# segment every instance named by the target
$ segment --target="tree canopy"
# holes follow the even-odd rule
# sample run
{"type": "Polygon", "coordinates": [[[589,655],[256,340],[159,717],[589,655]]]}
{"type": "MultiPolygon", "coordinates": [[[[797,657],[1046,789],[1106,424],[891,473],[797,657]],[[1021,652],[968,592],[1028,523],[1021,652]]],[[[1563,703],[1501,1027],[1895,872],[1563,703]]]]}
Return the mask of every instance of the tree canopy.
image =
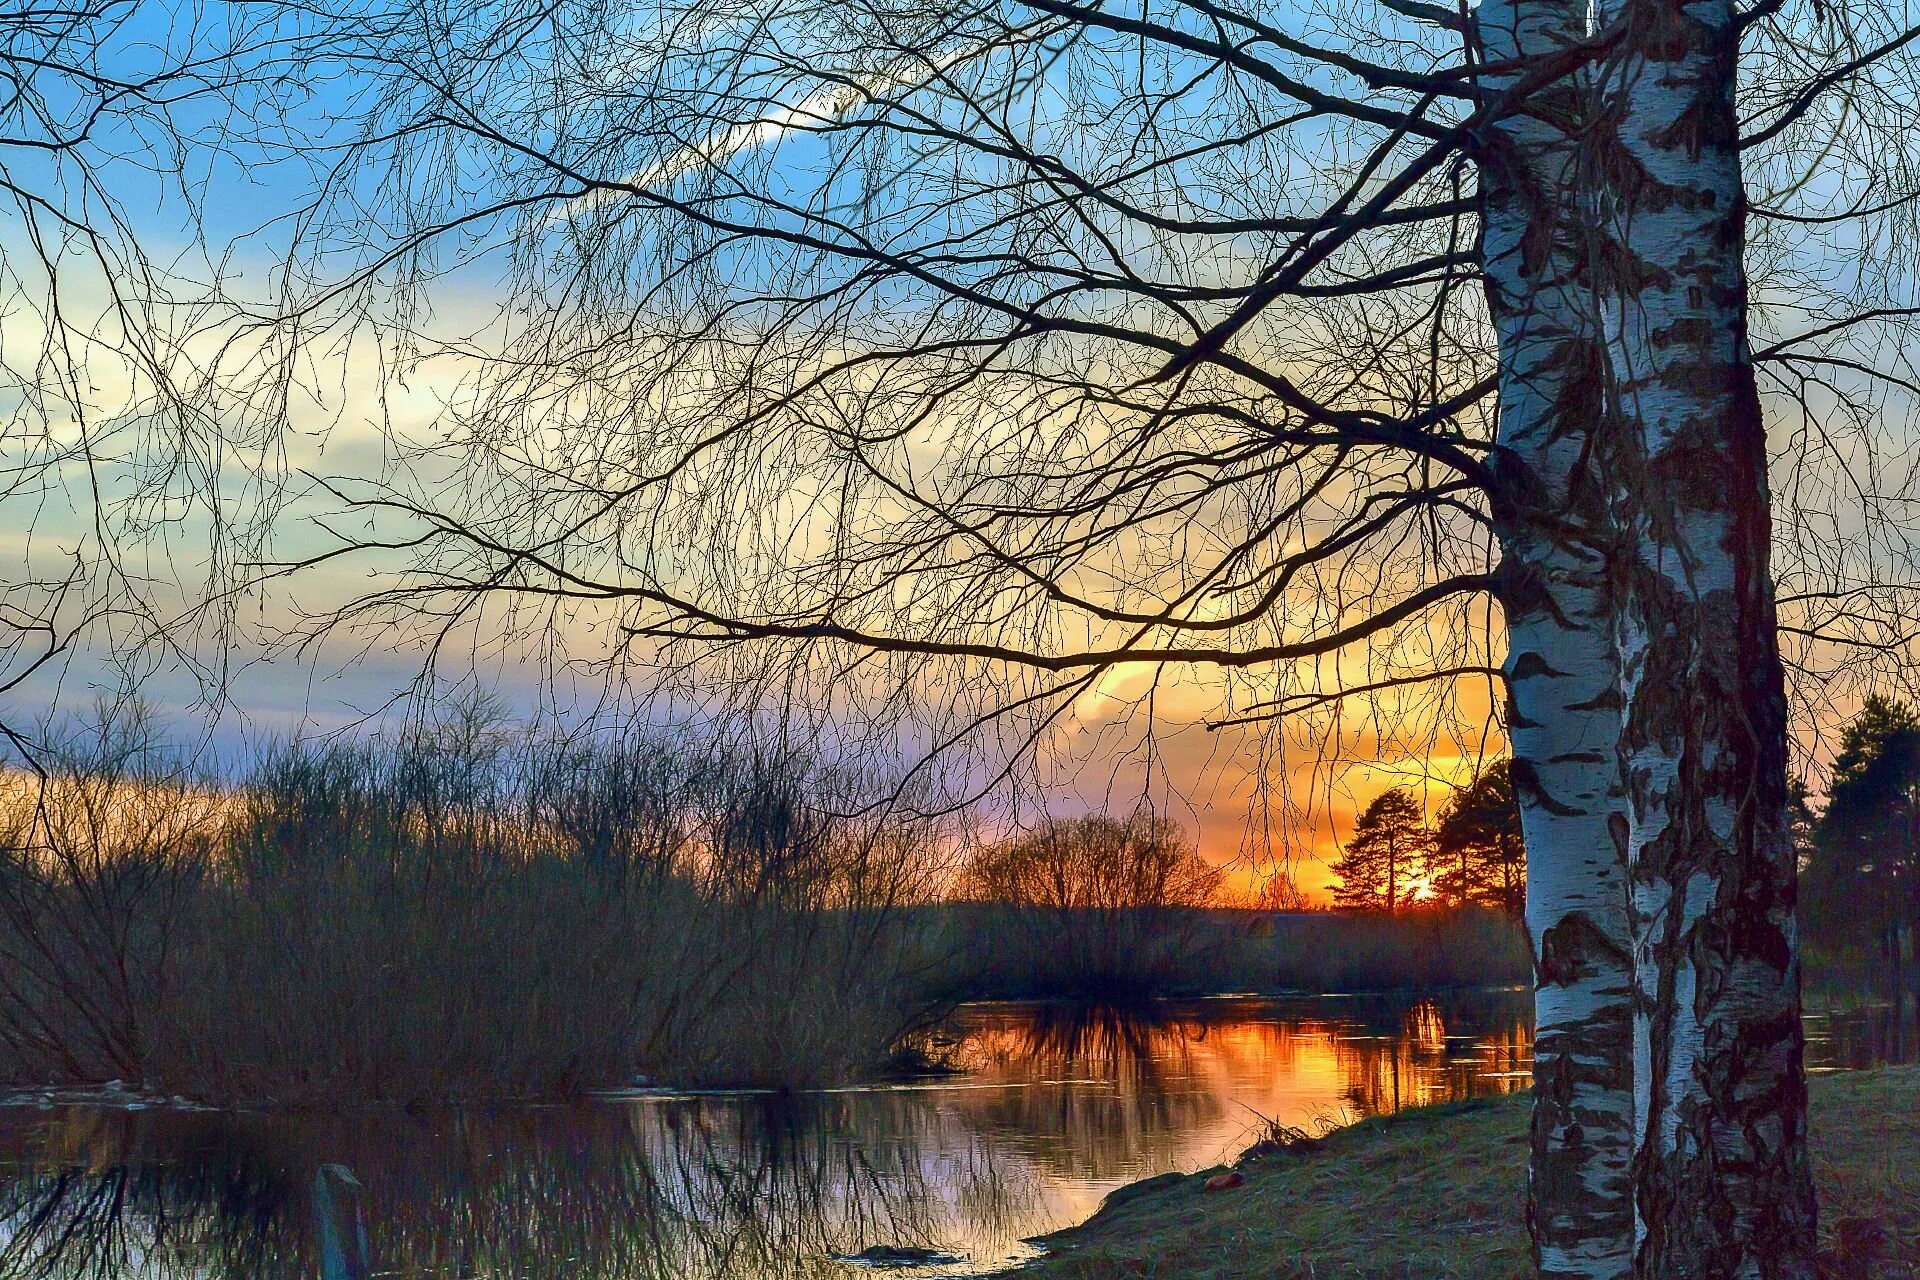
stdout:
{"type": "Polygon", "coordinates": [[[1194,908],[1212,904],[1222,873],[1200,855],[1179,823],[1142,809],[1123,820],[1099,814],[1047,820],[1033,831],[984,847],[966,862],[962,875],[962,890],[983,900],[1042,907],[1061,912],[1090,911],[1110,912],[1156,908],[1194,908]]]}
{"type": "Polygon", "coordinates": [[[1420,801],[1408,788],[1393,788],[1374,798],[1361,812],[1339,858],[1331,866],[1338,879],[1334,892],[1335,903],[1342,908],[1396,912],[1412,904],[1420,877],[1431,859],[1433,842],[1420,801]]]}
{"type": "Polygon", "coordinates": [[[1451,902],[1472,902],[1494,907],[1518,918],[1524,911],[1526,851],[1520,812],[1512,784],[1510,763],[1503,760],[1490,766],[1442,804],[1433,838],[1431,881],[1434,891],[1451,902]]]}
{"type": "Polygon", "coordinates": [[[1841,735],[1826,806],[1813,830],[1815,853],[1807,869],[1807,897],[1814,925],[1831,934],[1858,938],[1862,932],[1879,933],[1879,947],[1898,972],[1906,943],[1902,935],[1920,928],[1920,714],[1903,702],[1877,696],[1868,699],[1841,735]]]}

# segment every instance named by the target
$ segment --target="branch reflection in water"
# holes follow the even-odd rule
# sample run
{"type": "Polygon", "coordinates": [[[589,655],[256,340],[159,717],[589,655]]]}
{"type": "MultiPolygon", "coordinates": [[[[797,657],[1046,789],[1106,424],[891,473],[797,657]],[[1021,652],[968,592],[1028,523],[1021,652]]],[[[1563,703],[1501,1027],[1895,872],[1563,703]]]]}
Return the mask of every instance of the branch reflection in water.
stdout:
{"type": "Polygon", "coordinates": [[[207,1113],[78,1106],[0,1109],[0,1279],[311,1280],[323,1273],[312,1205],[317,1172],[328,1164],[352,1170],[376,1274],[511,1277],[565,1274],[590,1280],[718,1280],[848,1275],[841,1257],[879,1246],[958,1253],[984,1268],[1021,1253],[1020,1239],[1084,1218],[1114,1186],[1163,1170],[1204,1168],[1244,1148],[1266,1118],[1306,1129],[1404,1105],[1525,1088],[1529,1051],[1524,992],[1486,992],[1419,998],[1207,999],[1112,1010],[1049,1004],[963,1007],[941,1034],[962,1075],[893,1087],[784,1097],[626,1095],[573,1106],[411,1114],[391,1109],[338,1114],[207,1113]]]}

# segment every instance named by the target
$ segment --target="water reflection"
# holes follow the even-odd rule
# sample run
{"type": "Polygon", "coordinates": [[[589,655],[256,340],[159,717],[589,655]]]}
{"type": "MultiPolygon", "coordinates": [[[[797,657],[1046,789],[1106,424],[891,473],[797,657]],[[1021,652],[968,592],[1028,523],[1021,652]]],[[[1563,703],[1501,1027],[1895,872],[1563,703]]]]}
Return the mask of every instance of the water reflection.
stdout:
{"type": "Polygon", "coordinates": [[[1909,1063],[1920,1059],[1920,994],[1908,993],[1898,1004],[1882,1003],[1840,1014],[1807,1015],[1805,1021],[1808,1044],[1808,1062],[1817,1069],[1862,1069],[1884,1063],[1909,1063]]]}
{"type": "Polygon", "coordinates": [[[596,1107],[576,1111],[361,1117],[356,1123],[57,1109],[27,1132],[10,1125],[5,1188],[0,1190],[0,1277],[311,1277],[321,1274],[310,1199],[314,1170],[326,1162],[347,1165],[361,1182],[376,1270],[465,1277],[569,1274],[605,1278],[811,1276],[834,1270],[831,1254],[858,1250],[871,1240],[917,1243],[935,1234],[933,1180],[963,1192],[990,1235],[994,1217],[1021,1208],[1000,1189],[984,1197],[971,1185],[992,1174],[988,1164],[924,1163],[925,1149],[908,1134],[881,1141],[848,1141],[857,1124],[877,1132],[885,1118],[826,1101],[813,1106],[596,1107]]]}
{"type": "Polygon", "coordinates": [[[1092,1009],[1072,1006],[996,1007],[965,1011],[964,1062],[970,1077],[1019,1085],[965,1108],[968,1120],[1019,1144],[1049,1179],[1104,1191],[1121,1182],[1162,1170],[1211,1164],[1241,1150],[1265,1118],[1306,1129],[1412,1105],[1523,1088],[1531,1054],[1525,1001],[1515,992],[1494,992],[1408,1002],[1377,998],[1231,999],[1158,1003],[1146,1010],[1092,1009]]]}
{"type": "MultiPolygon", "coordinates": [[[[408,1276],[529,1277],[562,1274],[594,1280],[760,1277],[787,1280],[850,1274],[840,1257],[879,1245],[953,1251],[984,1267],[1020,1254],[1020,1239],[1083,1218],[1113,1186],[1157,1171],[1207,1166],[1243,1148],[1265,1117],[1304,1129],[1409,1105],[1523,1088],[1530,1059],[1526,993],[1492,992],[1424,1000],[1353,998],[1203,1000],[1126,1010],[1004,1005],[964,1008],[947,1030],[963,1076],[901,1088],[776,1098],[628,1097],[568,1108],[289,1117],[76,1107],[0,1110],[0,1279],[310,1280],[321,1273],[311,1209],[315,1170],[337,1162],[359,1179],[375,1270],[408,1276]]],[[[1810,1024],[1816,1059],[1856,1064],[1914,1041],[1897,1019],[1886,1025],[1840,1020],[1810,1024]]]]}
{"type": "Polygon", "coordinates": [[[1207,1025],[1160,1010],[1063,1005],[971,1012],[956,1059],[970,1080],[996,1083],[973,1099],[957,1099],[956,1114],[969,1129],[1012,1144],[1049,1180],[1076,1181],[1124,1179],[1140,1168],[1174,1166],[1190,1134],[1221,1121],[1227,1102],[1218,1091],[1191,1086],[1208,1056],[1207,1025]]]}
{"type": "Polygon", "coordinates": [[[1531,1084],[1531,1025],[1525,1018],[1501,1017],[1498,1008],[1486,1010],[1469,1023],[1457,1009],[1452,1028],[1436,1001],[1424,1000],[1407,1007],[1399,1034],[1335,1036],[1331,1045],[1347,1082],[1346,1095],[1357,1113],[1364,1115],[1387,1113],[1409,1107],[1520,1089],[1531,1084]],[[1470,1035],[1460,1032],[1464,1024],[1474,1028],[1470,1035]]]}

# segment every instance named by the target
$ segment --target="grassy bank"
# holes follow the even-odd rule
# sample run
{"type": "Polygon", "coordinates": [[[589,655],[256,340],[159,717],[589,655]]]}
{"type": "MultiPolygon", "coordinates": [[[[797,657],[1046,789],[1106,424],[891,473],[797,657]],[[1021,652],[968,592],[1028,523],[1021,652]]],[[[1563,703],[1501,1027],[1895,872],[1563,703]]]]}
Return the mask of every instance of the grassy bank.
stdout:
{"type": "MultiPolygon", "coordinates": [[[[1442,1106],[1366,1121],[1313,1143],[1242,1158],[1243,1185],[1209,1194],[1203,1174],[1154,1179],[1117,1192],[1090,1222],[1049,1240],[1056,1252],[1019,1273],[1023,1280],[1265,1280],[1337,1276],[1477,1280],[1517,1280],[1531,1274],[1521,1210],[1526,1156],[1526,1098],[1518,1096],[1500,1101],[1442,1106]]],[[[1814,1076],[1811,1129],[1828,1271],[1833,1280],[1920,1276],[1920,1066],[1814,1076]]]]}

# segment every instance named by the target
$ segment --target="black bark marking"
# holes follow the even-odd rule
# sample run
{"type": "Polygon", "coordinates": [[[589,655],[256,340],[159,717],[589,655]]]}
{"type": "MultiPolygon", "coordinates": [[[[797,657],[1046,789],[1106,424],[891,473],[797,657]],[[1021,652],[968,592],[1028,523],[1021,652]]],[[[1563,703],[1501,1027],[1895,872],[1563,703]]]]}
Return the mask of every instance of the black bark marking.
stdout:
{"type": "Polygon", "coordinates": [[[1631,959],[1597,926],[1583,914],[1570,914],[1557,924],[1542,931],[1539,952],[1535,963],[1536,985],[1568,985],[1599,973],[1624,971],[1631,959]]]}

